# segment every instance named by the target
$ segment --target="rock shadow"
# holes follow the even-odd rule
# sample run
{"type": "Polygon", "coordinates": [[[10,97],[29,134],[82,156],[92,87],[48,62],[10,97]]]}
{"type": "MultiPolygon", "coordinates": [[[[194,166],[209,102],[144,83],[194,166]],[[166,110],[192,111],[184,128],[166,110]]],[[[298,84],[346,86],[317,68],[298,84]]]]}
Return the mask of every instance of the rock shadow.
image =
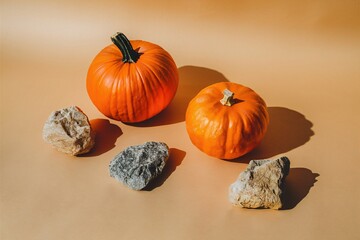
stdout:
{"type": "Polygon", "coordinates": [[[110,121],[106,119],[94,119],[90,121],[90,124],[92,128],[96,135],[95,136],[95,145],[92,150],[88,153],[81,155],[83,157],[98,156],[110,150],[115,147],[115,143],[118,137],[119,137],[123,134],[121,128],[118,126],[114,124],[110,123],[110,121]]]}
{"type": "Polygon", "coordinates": [[[290,168],[289,175],[286,177],[284,187],[284,193],[282,197],[283,205],[282,210],[287,210],[292,209],[298,205],[308,194],[310,190],[314,185],[317,180],[316,178],[320,176],[318,173],[314,173],[310,170],[306,168],[290,168]]]}
{"type": "Polygon", "coordinates": [[[163,185],[164,183],[176,169],[182,162],[186,154],[186,152],[178,149],[176,148],[170,148],[170,153],[169,158],[166,165],[165,166],[162,173],[145,187],[143,190],[147,191],[151,191],[163,185]]]}
{"type": "Polygon", "coordinates": [[[270,121],[266,135],[258,147],[249,153],[239,158],[231,161],[245,163],[249,163],[250,160],[254,160],[271,158],[279,154],[285,153],[291,150],[303,145],[310,140],[311,137],[315,134],[312,129],[313,123],[307,119],[304,115],[296,111],[282,107],[268,107],[270,121]]]}
{"type": "Polygon", "coordinates": [[[161,112],[157,115],[150,119],[140,123],[130,124],[130,125],[142,127],[148,127],[164,125],[172,124],[181,122],[185,121],[185,115],[187,107],[191,99],[194,98],[199,91],[208,86],[218,82],[224,82],[228,81],[223,74],[214,70],[202,67],[192,66],[184,66],[179,68],[178,67],[179,77],[179,84],[176,95],[168,107],[161,112]]]}

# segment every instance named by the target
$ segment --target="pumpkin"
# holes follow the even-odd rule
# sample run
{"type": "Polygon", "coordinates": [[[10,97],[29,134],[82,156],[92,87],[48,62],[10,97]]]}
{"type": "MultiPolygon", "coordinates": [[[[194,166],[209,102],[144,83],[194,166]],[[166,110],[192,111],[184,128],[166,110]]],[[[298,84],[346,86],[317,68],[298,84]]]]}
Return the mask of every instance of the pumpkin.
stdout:
{"type": "Polygon", "coordinates": [[[269,122],[269,116],[267,110],[266,104],[262,98],[255,92],[249,88],[239,84],[228,82],[220,82],[209,86],[201,90],[189,103],[186,113],[186,129],[192,143],[202,151],[211,156],[222,159],[235,159],[253,150],[262,140],[266,132],[269,122]]]}
{"type": "Polygon", "coordinates": [[[99,111],[108,117],[117,120],[130,123],[141,122],[154,116],[166,108],[174,97],[177,89],[179,80],[177,67],[169,53],[159,46],[149,42],[138,40],[129,41],[123,33],[118,33],[111,37],[113,44],[109,45],[99,52],[93,60],[88,71],[86,83],[87,91],[90,98],[99,111]]]}

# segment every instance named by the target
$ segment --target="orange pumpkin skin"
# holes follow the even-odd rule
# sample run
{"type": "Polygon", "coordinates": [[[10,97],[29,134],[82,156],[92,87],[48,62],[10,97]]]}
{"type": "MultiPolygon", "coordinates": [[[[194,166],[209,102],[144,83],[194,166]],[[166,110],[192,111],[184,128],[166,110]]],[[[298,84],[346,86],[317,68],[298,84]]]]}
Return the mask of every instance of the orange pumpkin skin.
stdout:
{"type": "Polygon", "coordinates": [[[107,117],[124,122],[131,123],[140,122],[150,118],[157,114],[167,107],[175,95],[178,85],[178,71],[175,63],[169,53],[159,46],[149,42],[139,40],[129,41],[134,50],[139,54],[139,58],[134,61],[124,61],[124,55],[115,44],[109,45],[99,52],[92,62],[88,70],[86,86],[89,97],[97,108],[101,112],[107,117]]]}
{"type": "Polygon", "coordinates": [[[266,104],[262,98],[251,89],[236,83],[226,82],[220,82],[209,86],[200,91],[189,103],[186,113],[186,128],[191,141],[197,147],[202,151],[211,156],[218,158],[231,160],[239,157],[251,151],[260,143],[264,136],[269,123],[269,116],[267,110],[266,104]],[[223,91],[227,89],[234,93],[234,104],[231,106],[224,106],[220,101],[223,97],[223,91]]]}

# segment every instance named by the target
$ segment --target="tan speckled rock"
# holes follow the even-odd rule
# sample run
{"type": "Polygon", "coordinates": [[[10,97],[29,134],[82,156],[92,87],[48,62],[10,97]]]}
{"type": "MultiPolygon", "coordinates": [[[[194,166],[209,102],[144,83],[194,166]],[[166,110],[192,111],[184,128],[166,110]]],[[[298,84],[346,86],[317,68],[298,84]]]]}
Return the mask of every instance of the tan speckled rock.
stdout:
{"type": "Polygon", "coordinates": [[[94,140],[95,136],[91,128],[88,118],[77,106],[72,106],[67,108],[61,109],[57,111],[53,111],[45,123],[43,130],[43,139],[52,145],[58,150],[65,153],[73,155],[77,155],[89,152],[94,145],[95,141],[94,140]]]}
{"type": "Polygon", "coordinates": [[[232,204],[246,208],[261,208],[280,209],[283,205],[281,197],[283,192],[283,184],[285,177],[289,174],[290,162],[286,156],[275,160],[252,160],[245,171],[241,173],[236,181],[230,185],[229,194],[229,200],[232,204]]]}

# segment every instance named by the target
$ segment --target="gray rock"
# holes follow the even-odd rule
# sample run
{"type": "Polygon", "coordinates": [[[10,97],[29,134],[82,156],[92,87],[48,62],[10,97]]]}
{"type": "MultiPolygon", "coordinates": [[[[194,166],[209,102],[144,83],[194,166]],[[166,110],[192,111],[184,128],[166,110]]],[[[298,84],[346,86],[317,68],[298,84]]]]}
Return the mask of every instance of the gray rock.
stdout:
{"type": "Polygon", "coordinates": [[[164,143],[160,142],[146,142],[145,144],[136,146],[131,146],[127,148],[118,154],[110,163],[109,168],[110,172],[110,176],[121,182],[130,188],[134,190],[140,190],[147,186],[153,179],[160,175],[164,167],[169,156],[169,150],[168,146],[164,143]]]}
{"type": "Polygon", "coordinates": [[[229,192],[229,200],[232,204],[246,208],[263,208],[280,209],[283,205],[281,197],[283,192],[283,184],[285,177],[289,174],[290,162],[287,157],[282,157],[275,160],[252,160],[245,171],[241,173],[236,181],[230,185],[229,192]]]}
{"type": "Polygon", "coordinates": [[[61,109],[57,111],[52,112],[47,120],[44,125],[43,130],[43,139],[52,145],[58,150],[65,153],[73,155],[77,155],[89,152],[94,145],[95,141],[94,142],[95,135],[92,130],[87,116],[76,106],[72,106],[67,108],[61,109]]]}

